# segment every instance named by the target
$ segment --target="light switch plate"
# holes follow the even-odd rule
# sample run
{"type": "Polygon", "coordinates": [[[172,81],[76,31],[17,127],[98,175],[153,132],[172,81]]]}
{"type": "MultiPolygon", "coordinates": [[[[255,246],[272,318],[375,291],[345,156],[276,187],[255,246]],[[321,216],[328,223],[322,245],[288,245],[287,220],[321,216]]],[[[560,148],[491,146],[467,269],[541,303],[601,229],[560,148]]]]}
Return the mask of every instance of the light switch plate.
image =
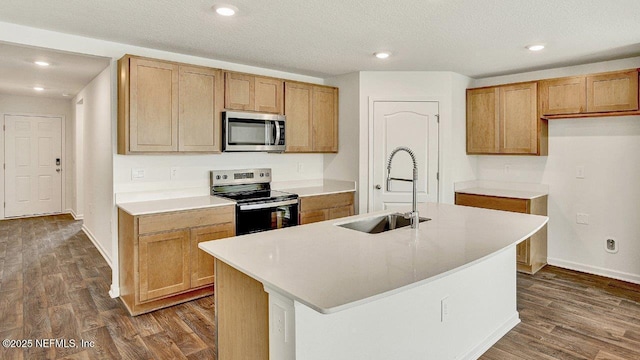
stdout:
{"type": "Polygon", "coordinates": [[[585,167],[583,166],[576,166],[576,178],[580,179],[584,179],[585,177],[585,167]]]}
{"type": "Polygon", "coordinates": [[[579,224],[588,225],[589,223],[589,215],[584,213],[577,213],[576,218],[576,222],[579,224]]]}
{"type": "Polygon", "coordinates": [[[132,168],[131,173],[131,178],[132,180],[136,180],[143,179],[145,176],[145,171],[144,169],[136,168],[132,168]]]}

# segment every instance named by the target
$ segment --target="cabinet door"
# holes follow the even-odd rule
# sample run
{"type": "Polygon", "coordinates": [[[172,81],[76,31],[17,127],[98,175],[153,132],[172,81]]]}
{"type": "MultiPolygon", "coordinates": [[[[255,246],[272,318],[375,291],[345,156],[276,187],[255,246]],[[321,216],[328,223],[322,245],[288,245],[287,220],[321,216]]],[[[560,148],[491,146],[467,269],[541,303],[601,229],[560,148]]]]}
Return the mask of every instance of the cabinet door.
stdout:
{"type": "Polygon", "coordinates": [[[235,235],[235,225],[232,223],[225,223],[216,225],[200,227],[191,229],[191,287],[193,288],[213,284],[214,280],[214,258],[202,250],[198,248],[198,244],[201,242],[231,237],[235,235]]]}
{"type": "Polygon", "coordinates": [[[587,112],[600,112],[615,111],[638,110],[638,73],[635,69],[627,72],[611,73],[587,76],[587,112]]]}
{"type": "Polygon", "coordinates": [[[266,112],[270,113],[283,114],[283,103],[284,99],[283,96],[284,84],[282,80],[269,78],[255,77],[255,110],[261,112],[266,112]]]}
{"type": "Polygon", "coordinates": [[[225,109],[242,110],[247,110],[251,111],[255,109],[255,77],[251,75],[239,74],[238,73],[226,72],[225,75],[225,109]]]}
{"type": "Polygon", "coordinates": [[[179,151],[204,152],[221,152],[221,136],[220,131],[221,127],[220,118],[223,96],[221,71],[214,69],[180,66],[179,91],[179,151]]]}
{"type": "Polygon", "coordinates": [[[130,115],[129,133],[130,137],[130,152],[165,152],[178,151],[178,66],[174,64],[137,58],[130,58],[130,105],[129,109],[130,115]]]}
{"type": "Polygon", "coordinates": [[[467,153],[472,154],[495,154],[499,152],[498,123],[499,118],[498,111],[498,92],[497,88],[485,88],[481,89],[473,89],[467,90],[467,153]]]}
{"type": "Polygon", "coordinates": [[[189,236],[189,230],[175,231],[139,236],[139,292],[141,302],[177,293],[189,289],[190,285],[189,236]]]}
{"type": "Polygon", "coordinates": [[[312,116],[312,137],[313,151],[320,152],[338,152],[338,98],[337,89],[333,88],[313,86],[312,116]]]}
{"type": "Polygon", "coordinates": [[[500,153],[519,154],[536,154],[538,150],[537,142],[538,134],[537,95],[537,83],[527,83],[517,85],[499,87],[499,106],[500,128],[499,132],[500,136],[500,153]]]}
{"type": "Polygon", "coordinates": [[[309,152],[313,150],[312,137],[312,88],[310,85],[292,82],[285,82],[285,105],[286,125],[285,129],[286,133],[286,152],[309,152]]]}
{"type": "Polygon", "coordinates": [[[586,78],[582,76],[556,79],[544,80],[539,82],[539,93],[542,111],[542,115],[575,114],[583,112],[586,108],[586,78]]]}

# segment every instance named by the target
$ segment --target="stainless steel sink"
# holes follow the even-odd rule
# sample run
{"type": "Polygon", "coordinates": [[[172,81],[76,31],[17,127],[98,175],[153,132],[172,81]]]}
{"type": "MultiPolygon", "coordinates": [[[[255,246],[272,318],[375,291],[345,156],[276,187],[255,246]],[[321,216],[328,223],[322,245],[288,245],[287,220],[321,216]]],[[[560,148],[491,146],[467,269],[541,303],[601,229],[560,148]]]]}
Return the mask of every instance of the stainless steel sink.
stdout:
{"type": "MultiPolygon", "coordinates": [[[[338,226],[366,233],[375,234],[392,230],[408,226],[410,225],[410,219],[405,219],[404,214],[396,213],[368,218],[367,218],[336,225],[338,226]]],[[[424,222],[430,220],[429,218],[420,217],[418,222],[424,222]]]]}

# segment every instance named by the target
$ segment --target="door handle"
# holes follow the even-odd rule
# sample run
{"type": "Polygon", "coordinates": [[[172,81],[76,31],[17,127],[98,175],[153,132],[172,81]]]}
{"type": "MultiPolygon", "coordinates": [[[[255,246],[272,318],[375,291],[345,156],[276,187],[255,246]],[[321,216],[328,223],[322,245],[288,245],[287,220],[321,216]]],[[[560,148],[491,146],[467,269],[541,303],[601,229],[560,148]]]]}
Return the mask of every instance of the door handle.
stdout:
{"type": "Polygon", "coordinates": [[[57,167],[56,172],[61,172],[61,170],[62,169],[58,168],[57,167]]]}
{"type": "Polygon", "coordinates": [[[381,189],[381,185],[377,184],[376,186],[375,184],[375,189],[380,190],[381,189]]]}

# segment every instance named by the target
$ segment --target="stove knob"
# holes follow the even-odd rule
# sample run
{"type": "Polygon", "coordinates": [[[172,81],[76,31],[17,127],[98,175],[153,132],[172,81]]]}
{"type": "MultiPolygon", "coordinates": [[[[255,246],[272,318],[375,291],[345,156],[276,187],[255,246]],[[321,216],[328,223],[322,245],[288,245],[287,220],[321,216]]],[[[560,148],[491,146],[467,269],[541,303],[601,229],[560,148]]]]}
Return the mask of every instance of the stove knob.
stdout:
{"type": "Polygon", "coordinates": [[[222,177],[223,179],[227,179],[229,177],[227,175],[223,175],[222,177]]]}
{"type": "Polygon", "coordinates": [[[265,172],[265,176],[269,176],[269,175],[268,171],[266,174],[265,172]]]}
{"type": "Polygon", "coordinates": [[[216,180],[220,180],[221,176],[220,178],[220,175],[216,175],[216,180]]]}
{"type": "Polygon", "coordinates": [[[260,177],[264,177],[265,174],[264,173],[260,173],[260,177]]]}

